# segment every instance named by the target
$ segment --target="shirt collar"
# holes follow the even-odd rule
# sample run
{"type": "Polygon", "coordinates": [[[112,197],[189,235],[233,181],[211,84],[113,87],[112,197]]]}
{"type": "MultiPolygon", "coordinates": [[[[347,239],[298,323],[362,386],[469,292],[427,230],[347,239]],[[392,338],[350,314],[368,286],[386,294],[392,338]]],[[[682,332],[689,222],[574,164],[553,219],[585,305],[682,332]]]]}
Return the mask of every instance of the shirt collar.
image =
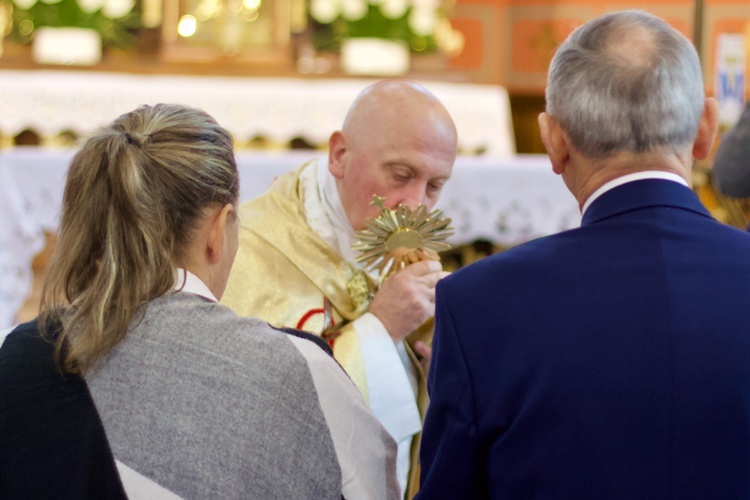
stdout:
{"type": "Polygon", "coordinates": [[[592,193],[584,203],[581,212],[583,215],[593,202],[606,192],[627,183],[647,179],[660,179],[667,180],[679,183],[689,188],[689,186],[685,179],[674,173],[663,171],[644,171],[624,175],[605,183],[592,193]]]}
{"type": "Polygon", "coordinates": [[[181,268],[177,268],[177,278],[173,289],[176,291],[180,291],[192,293],[213,302],[219,302],[205,283],[199,278],[188,270],[181,268]]]}

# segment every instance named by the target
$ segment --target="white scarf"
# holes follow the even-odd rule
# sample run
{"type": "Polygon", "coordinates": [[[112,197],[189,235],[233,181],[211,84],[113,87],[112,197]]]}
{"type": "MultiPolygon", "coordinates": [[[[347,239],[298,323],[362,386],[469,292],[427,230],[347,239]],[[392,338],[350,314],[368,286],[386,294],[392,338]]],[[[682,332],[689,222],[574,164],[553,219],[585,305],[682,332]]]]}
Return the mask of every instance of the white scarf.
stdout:
{"type": "Polygon", "coordinates": [[[320,161],[315,161],[302,171],[300,178],[304,196],[304,210],[307,222],[311,229],[344,259],[353,263],[358,253],[350,248],[356,241],[355,232],[345,212],[338,190],[336,180],[324,163],[320,161]]]}

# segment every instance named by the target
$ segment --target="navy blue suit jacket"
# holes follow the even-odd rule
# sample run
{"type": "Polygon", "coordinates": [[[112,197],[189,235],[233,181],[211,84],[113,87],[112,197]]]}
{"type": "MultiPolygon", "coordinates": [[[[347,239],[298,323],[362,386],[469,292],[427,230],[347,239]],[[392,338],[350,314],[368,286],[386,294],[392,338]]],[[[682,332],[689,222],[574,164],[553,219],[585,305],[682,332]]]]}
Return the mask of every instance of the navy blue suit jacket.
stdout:
{"type": "Polygon", "coordinates": [[[422,487],[419,498],[474,498],[709,499],[750,498],[750,235],[713,220],[691,190],[673,181],[651,179],[628,183],[603,194],[587,210],[580,228],[539,239],[483,260],[458,271],[438,284],[434,351],[428,384],[431,400],[421,441],[422,487]]]}

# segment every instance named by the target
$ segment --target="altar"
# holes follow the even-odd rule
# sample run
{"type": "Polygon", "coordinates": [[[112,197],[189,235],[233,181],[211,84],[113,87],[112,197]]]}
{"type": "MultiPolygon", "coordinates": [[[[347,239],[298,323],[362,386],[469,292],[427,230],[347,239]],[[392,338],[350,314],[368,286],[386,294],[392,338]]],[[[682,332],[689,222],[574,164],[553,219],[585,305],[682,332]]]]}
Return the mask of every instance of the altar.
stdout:
{"type": "MultiPolygon", "coordinates": [[[[537,155],[500,157],[460,155],[456,161],[452,177],[445,186],[438,205],[453,222],[456,232],[449,242],[456,246],[482,239],[504,246],[512,246],[528,240],[578,226],[581,221],[577,203],[560,178],[553,173],[547,157],[537,155]]],[[[57,231],[66,169],[74,149],[14,148],[0,151],[0,329],[12,325],[17,311],[25,301],[31,289],[32,277],[31,261],[44,245],[44,233],[57,231]]],[[[293,151],[277,152],[239,151],[237,155],[241,181],[241,202],[263,193],[276,177],[312,158],[326,156],[318,151],[293,151]]]]}
{"type": "MultiPolygon", "coordinates": [[[[330,133],[341,126],[349,107],[359,93],[376,80],[362,79],[317,79],[128,74],[82,71],[30,71],[0,70],[0,145],[10,146],[13,137],[26,130],[34,131],[44,144],[53,144],[60,133],[71,133],[81,137],[143,104],[170,103],[185,104],[205,110],[232,133],[240,149],[256,138],[264,138],[265,146],[285,150],[293,139],[301,139],[313,147],[325,147],[330,133]]],[[[460,153],[499,157],[514,155],[515,147],[508,94],[502,86],[452,82],[418,81],[437,96],[449,111],[457,127],[460,153]]]]}

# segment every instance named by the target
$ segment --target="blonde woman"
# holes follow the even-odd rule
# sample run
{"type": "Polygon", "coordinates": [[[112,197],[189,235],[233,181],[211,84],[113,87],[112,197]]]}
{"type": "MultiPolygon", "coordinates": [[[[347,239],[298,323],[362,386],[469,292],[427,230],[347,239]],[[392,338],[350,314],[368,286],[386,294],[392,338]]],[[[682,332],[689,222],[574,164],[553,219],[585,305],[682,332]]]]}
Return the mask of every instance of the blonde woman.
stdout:
{"type": "MultiPolygon", "coordinates": [[[[65,188],[59,242],[44,289],[41,315],[36,321],[19,326],[6,337],[0,349],[0,497],[51,498],[124,497],[175,498],[395,498],[399,495],[395,472],[395,443],[370,413],[355,387],[317,339],[300,332],[279,332],[260,320],[239,317],[219,303],[237,250],[239,181],[231,136],[206,113],[183,105],[144,106],[124,115],[86,141],[72,161],[65,188]]],[[[264,287],[266,283],[248,282],[247,287],[264,287]]]]}

